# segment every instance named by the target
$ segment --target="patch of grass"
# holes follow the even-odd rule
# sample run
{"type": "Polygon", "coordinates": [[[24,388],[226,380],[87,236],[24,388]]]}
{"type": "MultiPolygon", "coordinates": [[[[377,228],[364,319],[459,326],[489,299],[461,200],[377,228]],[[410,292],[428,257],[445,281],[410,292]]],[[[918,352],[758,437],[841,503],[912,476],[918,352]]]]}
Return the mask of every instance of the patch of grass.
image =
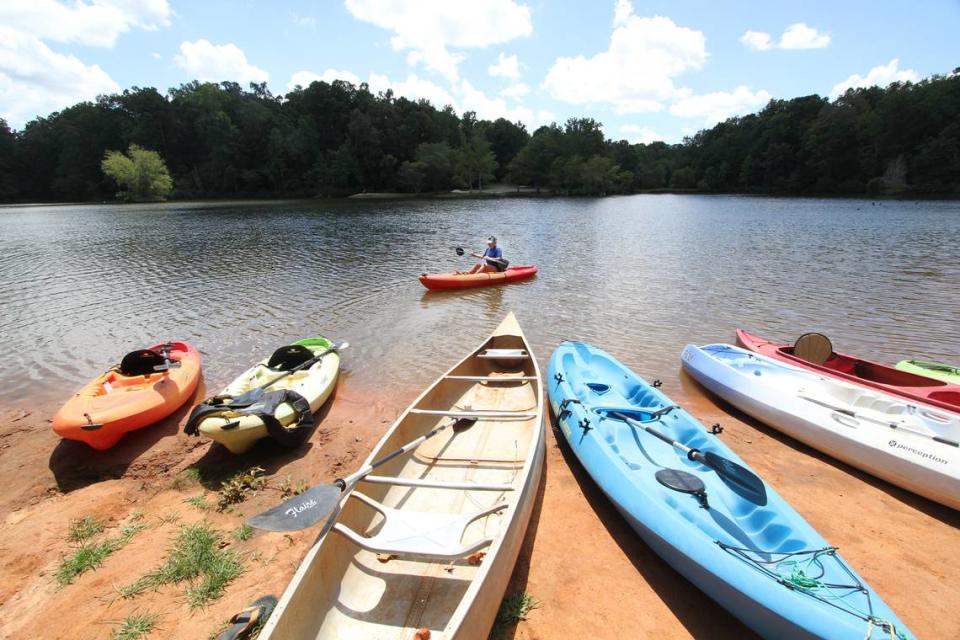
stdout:
{"type": "Polygon", "coordinates": [[[233,538],[238,541],[244,541],[249,540],[252,536],[254,531],[252,526],[245,523],[240,525],[232,534],[233,538]]]}
{"type": "Polygon", "coordinates": [[[88,515],[80,519],[72,520],[69,525],[68,532],[68,540],[75,543],[82,543],[100,533],[105,529],[105,522],[101,519],[88,515]]]}
{"type": "Polygon", "coordinates": [[[137,533],[148,526],[144,523],[138,521],[122,526],[118,536],[112,537],[96,543],[88,542],[86,538],[74,551],[69,557],[62,559],[55,574],[58,582],[62,587],[72,583],[76,577],[84,573],[95,569],[102,565],[106,558],[130,542],[137,533]]]}
{"type": "Polygon", "coordinates": [[[199,468],[195,467],[189,467],[176,475],[171,484],[172,488],[178,491],[183,491],[201,483],[201,472],[199,468]]]}
{"type": "Polygon", "coordinates": [[[122,621],[121,625],[111,634],[111,640],[137,640],[145,637],[154,630],[159,616],[155,614],[132,614],[122,621]]]}
{"type": "Polygon", "coordinates": [[[509,595],[502,602],[489,637],[492,640],[499,640],[508,627],[526,619],[530,611],[539,607],[541,602],[526,592],[522,592],[509,595]]]}
{"type": "Polygon", "coordinates": [[[218,511],[222,511],[230,505],[242,502],[266,486],[268,481],[265,475],[265,470],[261,467],[256,466],[244,471],[240,471],[230,478],[222,482],[218,495],[218,511]]]}
{"type": "Polygon", "coordinates": [[[205,495],[201,494],[199,495],[190,497],[184,500],[184,502],[193,506],[199,510],[204,511],[210,510],[211,506],[206,500],[205,495]]]}
{"type": "Polygon", "coordinates": [[[183,526],[170,548],[166,563],[130,585],[117,589],[122,597],[131,597],[161,585],[188,582],[186,596],[191,608],[200,607],[222,596],[226,586],[243,573],[243,564],[238,554],[228,549],[221,549],[221,536],[204,523],[183,526]]]}

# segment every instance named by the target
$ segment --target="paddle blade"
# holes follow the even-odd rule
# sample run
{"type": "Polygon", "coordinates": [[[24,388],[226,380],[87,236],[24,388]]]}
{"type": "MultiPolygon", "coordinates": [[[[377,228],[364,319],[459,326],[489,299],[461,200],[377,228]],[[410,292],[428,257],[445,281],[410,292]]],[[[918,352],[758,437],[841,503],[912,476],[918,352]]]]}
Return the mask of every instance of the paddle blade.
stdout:
{"type": "Polygon", "coordinates": [[[758,505],[763,506],[767,504],[767,497],[764,483],[758,476],[744,467],[734,462],[709,451],[702,454],[704,464],[713,469],[736,494],[758,505]]]}
{"type": "Polygon", "coordinates": [[[250,518],[247,522],[250,526],[267,531],[284,532],[295,531],[305,529],[315,525],[328,516],[335,509],[342,495],[340,487],[336,485],[322,485],[313,487],[302,493],[260,514],[250,518]]]}
{"type": "Polygon", "coordinates": [[[457,247],[456,246],[455,251],[458,256],[463,256],[464,254],[465,253],[463,248],[461,247],[457,247]]]}

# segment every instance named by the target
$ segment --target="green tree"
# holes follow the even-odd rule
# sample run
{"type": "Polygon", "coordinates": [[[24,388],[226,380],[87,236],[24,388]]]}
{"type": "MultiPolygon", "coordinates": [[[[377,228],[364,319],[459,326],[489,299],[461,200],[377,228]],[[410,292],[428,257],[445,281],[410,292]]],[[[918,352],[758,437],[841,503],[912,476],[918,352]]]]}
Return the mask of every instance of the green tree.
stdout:
{"type": "Polygon", "coordinates": [[[482,133],[478,133],[466,144],[460,149],[460,161],[466,183],[472,188],[475,183],[478,189],[483,190],[484,180],[491,181],[494,177],[494,172],[498,165],[490,144],[482,133]]]}
{"type": "Polygon", "coordinates": [[[149,201],[164,200],[172,189],[173,184],[164,161],[157,152],[144,149],[136,145],[130,145],[126,155],[118,151],[108,151],[103,158],[101,165],[104,174],[114,179],[122,189],[117,195],[125,200],[140,201],[149,201]]]}

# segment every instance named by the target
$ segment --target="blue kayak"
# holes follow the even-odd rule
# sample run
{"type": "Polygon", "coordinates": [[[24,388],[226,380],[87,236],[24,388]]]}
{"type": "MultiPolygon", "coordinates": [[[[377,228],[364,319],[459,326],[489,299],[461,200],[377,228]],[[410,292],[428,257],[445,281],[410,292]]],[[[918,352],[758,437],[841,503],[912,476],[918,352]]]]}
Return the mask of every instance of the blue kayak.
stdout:
{"type": "Polygon", "coordinates": [[[669,564],[744,623],[766,638],[905,639],[913,637],[897,616],[829,544],[789,504],[759,478],[728,447],[670,399],[602,350],[581,342],[564,342],[553,352],[548,369],[549,400],[561,431],[582,465],[643,540],[669,564]],[[679,448],[660,438],[677,441],[679,448]]]}

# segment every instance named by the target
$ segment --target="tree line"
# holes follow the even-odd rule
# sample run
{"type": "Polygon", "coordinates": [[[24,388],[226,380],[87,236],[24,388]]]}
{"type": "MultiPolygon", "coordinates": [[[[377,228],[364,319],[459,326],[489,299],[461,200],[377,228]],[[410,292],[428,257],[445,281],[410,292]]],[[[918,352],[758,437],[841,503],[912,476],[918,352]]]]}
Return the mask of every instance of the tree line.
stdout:
{"type": "Polygon", "coordinates": [[[458,116],[450,106],[438,108],[425,101],[412,101],[389,92],[372,94],[366,84],[317,82],[274,96],[264,84],[188,83],[162,94],[153,88],[133,88],[33,120],[16,132],[0,119],[0,201],[74,201],[113,198],[118,185],[101,170],[106,153],[136,147],[158,152],[168,165],[175,197],[258,196],[337,196],[360,192],[425,192],[480,188],[496,180],[560,194],[597,195],[657,190],[797,194],[960,194],[960,70],[918,82],[850,90],[833,101],[816,95],[769,102],[759,113],[729,119],[678,143],[635,144],[605,137],[600,123],[590,118],[575,118],[528,132],[524,125],[506,120],[481,120],[471,111],[458,116]]]}

